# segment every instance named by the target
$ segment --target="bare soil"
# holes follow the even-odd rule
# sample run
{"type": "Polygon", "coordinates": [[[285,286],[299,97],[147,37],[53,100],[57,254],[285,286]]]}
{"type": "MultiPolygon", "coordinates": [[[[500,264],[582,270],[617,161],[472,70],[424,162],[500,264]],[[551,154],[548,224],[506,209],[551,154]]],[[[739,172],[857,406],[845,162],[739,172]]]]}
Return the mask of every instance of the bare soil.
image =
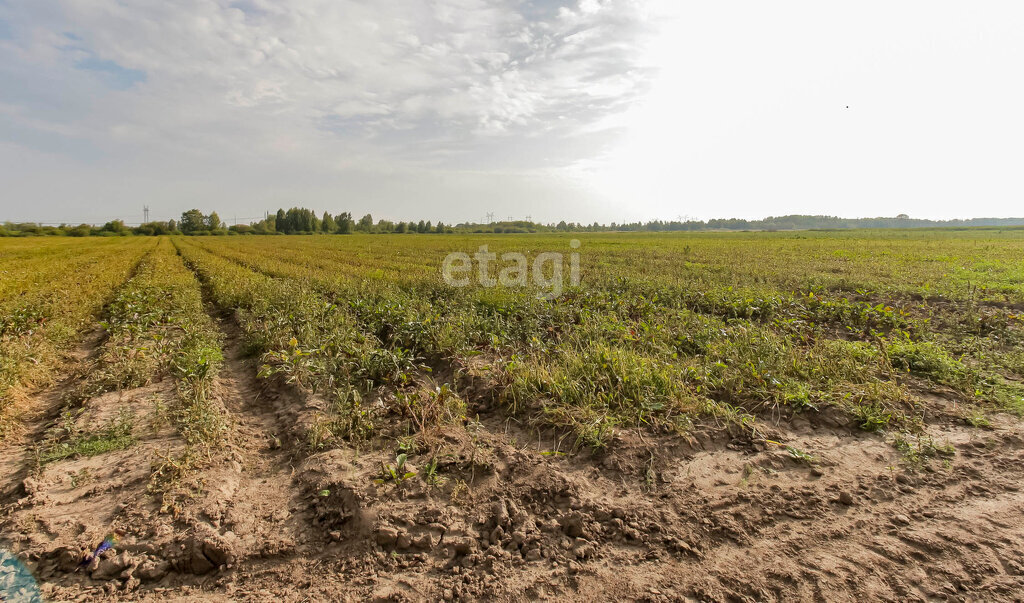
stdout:
{"type": "Polygon", "coordinates": [[[410,456],[411,479],[376,484],[383,463],[394,463],[394,450],[343,448],[311,453],[306,439],[311,415],[323,402],[284,385],[259,381],[231,320],[224,319],[228,354],[217,391],[233,423],[231,441],[183,485],[192,494],[168,510],[149,489],[151,469],[184,446],[172,428],[155,420],[174,392],[169,383],[96,397],[77,420],[82,429],[100,424],[126,406],[135,409],[137,443],[129,449],[38,466],[34,449],[59,420],[64,383],[37,394],[28,405],[37,410],[21,439],[0,451],[0,545],[26,561],[48,599],[59,600],[534,600],[901,600],[1022,600],[1024,593],[1024,427],[1015,418],[995,416],[989,429],[966,427],[934,414],[927,428],[935,443],[952,445],[955,455],[934,457],[915,467],[881,435],[862,432],[840,415],[828,412],[781,417],[761,428],[757,437],[713,425],[698,426],[689,437],[621,434],[605,453],[572,452],[555,434],[534,432],[481,403],[478,420],[437,433],[429,449],[410,456]],[[81,569],[82,557],[115,529],[125,533],[114,550],[81,569]],[[429,484],[420,477],[435,452],[440,483],[429,484]]]}

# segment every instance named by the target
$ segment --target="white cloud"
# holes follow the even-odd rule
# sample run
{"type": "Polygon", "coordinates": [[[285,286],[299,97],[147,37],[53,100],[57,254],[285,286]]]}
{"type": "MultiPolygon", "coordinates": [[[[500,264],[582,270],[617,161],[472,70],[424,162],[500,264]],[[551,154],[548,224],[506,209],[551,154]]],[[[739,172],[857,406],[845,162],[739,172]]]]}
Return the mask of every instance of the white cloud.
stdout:
{"type": "MultiPolygon", "coordinates": [[[[578,11],[564,10],[548,21],[531,21],[522,15],[519,3],[464,0],[374,2],[317,0],[282,3],[265,0],[134,2],[67,0],[46,8],[31,3],[6,12],[19,36],[4,44],[4,52],[27,69],[82,80],[84,75],[73,73],[76,54],[86,53],[146,75],[146,81],[121,92],[89,90],[103,100],[103,107],[82,98],[71,110],[49,118],[70,123],[88,119],[99,138],[116,129],[151,135],[150,143],[173,150],[217,155],[241,147],[253,155],[308,148],[312,157],[292,159],[313,161],[331,151],[366,154],[369,161],[427,164],[478,151],[466,142],[475,137],[504,136],[505,149],[514,148],[517,138],[548,134],[552,144],[619,107],[625,96],[639,94],[644,78],[623,78],[631,69],[632,48],[642,39],[643,25],[636,7],[628,2],[582,2],[578,11]],[[411,155],[401,151],[410,145],[421,150],[411,155]],[[622,45],[619,51],[607,52],[610,44],[622,45]],[[422,144],[429,143],[436,152],[424,152],[422,144]]],[[[77,92],[70,86],[55,86],[48,91],[57,97],[77,92]]],[[[502,164],[501,150],[488,146],[496,165],[502,164]]],[[[33,112],[36,99],[24,98],[25,111],[33,112]]]]}
{"type": "Polygon", "coordinates": [[[691,4],[667,0],[74,0],[0,3],[0,178],[5,182],[0,218],[68,220],[68,203],[107,208],[98,213],[135,212],[145,201],[172,214],[196,205],[229,213],[304,203],[334,210],[370,211],[396,218],[478,219],[488,211],[551,220],[614,220],[691,215],[760,215],[793,211],[849,214],[1012,214],[1023,191],[1014,166],[1020,163],[1022,86],[1013,77],[1021,51],[1024,11],[1007,1],[968,11],[953,2],[866,3],[857,10],[808,1],[779,5],[755,2],[691,4]]]}
{"type": "MultiPolygon", "coordinates": [[[[304,182],[361,182],[362,191],[374,188],[352,172],[390,174],[413,180],[437,171],[453,182],[435,194],[450,198],[469,172],[500,174],[525,182],[548,169],[579,160],[578,153],[594,153],[612,138],[610,132],[598,137],[586,130],[642,93],[647,78],[633,64],[649,27],[636,1],[584,1],[569,8],[543,1],[421,0],[362,1],[358,0],[169,0],[158,2],[107,0],[59,0],[47,3],[0,4],[0,20],[13,35],[0,41],[0,104],[0,137],[14,148],[54,155],[48,166],[91,167],[114,179],[131,166],[170,191],[181,191],[182,181],[169,175],[179,165],[186,175],[207,172],[202,166],[214,164],[257,181],[269,171],[296,180],[294,204],[303,202],[304,182]],[[92,61],[99,69],[82,69],[83,59],[92,61]]],[[[20,193],[42,198],[65,194],[30,169],[11,180],[20,193]]],[[[214,176],[221,191],[229,180],[238,186],[236,206],[249,194],[266,203],[266,192],[246,185],[246,177],[214,176]]],[[[109,203],[166,195],[125,179],[125,192],[109,203]]],[[[450,221],[461,208],[445,207],[437,212],[450,221]]],[[[550,194],[562,195],[566,184],[555,182],[550,194]]],[[[384,211],[403,202],[387,196],[384,211]]]]}

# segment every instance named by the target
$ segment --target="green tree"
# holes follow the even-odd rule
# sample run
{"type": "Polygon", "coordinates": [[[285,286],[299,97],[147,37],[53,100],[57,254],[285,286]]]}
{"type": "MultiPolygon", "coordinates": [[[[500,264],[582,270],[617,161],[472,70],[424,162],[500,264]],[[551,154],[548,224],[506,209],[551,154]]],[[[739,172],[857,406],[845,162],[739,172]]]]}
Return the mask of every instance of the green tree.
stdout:
{"type": "Polygon", "coordinates": [[[338,225],[329,213],[325,211],[321,220],[321,228],[322,232],[329,234],[335,233],[338,229],[338,225]]]}
{"type": "Polygon", "coordinates": [[[354,227],[354,223],[350,212],[343,212],[336,217],[336,222],[338,226],[338,232],[341,234],[352,234],[354,227]]]}
{"type": "Polygon", "coordinates": [[[360,219],[356,229],[363,232],[371,232],[373,227],[373,219],[371,214],[366,214],[360,219]]]}
{"type": "Polygon", "coordinates": [[[101,229],[101,232],[108,232],[123,236],[124,235],[130,234],[130,230],[127,228],[122,220],[115,220],[107,222],[101,229]]]}
{"type": "Polygon", "coordinates": [[[212,231],[218,230],[222,228],[223,226],[218,214],[214,210],[206,219],[206,224],[208,229],[212,231]]]}
{"type": "Polygon", "coordinates": [[[206,220],[202,213],[197,209],[193,209],[182,213],[179,227],[182,233],[186,235],[193,234],[206,228],[206,220]]]}

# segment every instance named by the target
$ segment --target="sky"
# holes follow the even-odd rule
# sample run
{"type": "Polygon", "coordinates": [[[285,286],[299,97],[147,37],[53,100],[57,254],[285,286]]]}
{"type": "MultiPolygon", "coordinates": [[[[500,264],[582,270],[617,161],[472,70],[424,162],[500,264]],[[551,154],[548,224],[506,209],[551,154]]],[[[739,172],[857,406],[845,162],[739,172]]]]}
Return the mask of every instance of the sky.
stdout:
{"type": "Polygon", "coordinates": [[[617,222],[656,219],[769,216],[796,213],[851,217],[908,215],[927,218],[1024,216],[1024,35],[1024,4],[1017,2],[886,1],[460,0],[0,0],[0,220],[54,222],[141,221],[147,205],[152,219],[175,218],[188,209],[216,210],[227,223],[248,222],[280,207],[299,206],[397,220],[485,221],[486,216],[540,221],[617,222]]]}

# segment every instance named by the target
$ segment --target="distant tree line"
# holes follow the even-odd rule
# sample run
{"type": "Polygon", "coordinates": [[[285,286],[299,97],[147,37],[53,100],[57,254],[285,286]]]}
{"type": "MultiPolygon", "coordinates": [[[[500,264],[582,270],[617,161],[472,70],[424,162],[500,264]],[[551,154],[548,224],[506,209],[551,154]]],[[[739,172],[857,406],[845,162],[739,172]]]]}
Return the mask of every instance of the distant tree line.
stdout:
{"type": "Polygon", "coordinates": [[[476,223],[461,223],[454,226],[457,232],[493,233],[570,232],[644,232],[701,231],[755,231],[909,228],[966,227],[1003,227],[1024,226],[1024,218],[977,218],[962,220],[938,220],[914,219],[907,216],[868,218],[843,218],[830,216],[788,215],[757,220],[735,219],[721,219],[677,221],[660,221],[600,224],[596,222],[589,224],[562,221],[556,224],[540,224],[523,221],[509,221],[484,224],[476,223]]]}
{"type": "Polygon", "coordinates": [[[0,225],[0,237],[37,236],[63,236],[78,237],[101,236],[155,235],[180,233],[174,220],[167,222],[152,222],[135,227],[129,227],[120,220],[113,220],[101,226],[86,224],[74,225],[62,224],[58,226],[43,225],[36,223],[19,223],[5,222],[0,225]]]}
{"type": "Polygon", "coordinates": [[[392,233],[447,233],[454,232],[453,228],[440,222],[433,225],[431,221],[407,222],[394,222],[387,220],[374,221],[371,214],[366,214],[358,220],[354,219],[351,213],[345,212],[333,216],[327,212],[318,217],[316,212],[310,209],[294,207],[288,210],[280,209],[275,214],[248,226],[248,232],[255,234],[336,234],[369,233],[379,234],[392,233]]]}
{"type": "Polygon", "coordinates": [[[895,217],[861,218],[852,219],[831,216],[793,215],[766,218],[762,220],[726,219],[634,222],[630,223],[588,224],[561,221],[557,223],[543,224],[526,221],[509,221],[489,223],[462,223],[452,226],[439,222],[374,220],[369,213],[356,220],[348,211],[333,215],[325,211],[320,215],[310,209],[294,207],[287,210],[282,209],[262,220],[249,224],[225,225],[215,211],[205,216],[198,208],[183,212],[180,220],[152,221],[131,228],[118,219],[99,226],[86,224],[51,226],[29,223],[4,222],[0,227],[0,236],[122,236],[135,235],[150,236],[177,234],[193,236],[259,234],[300,234],[479,233],[606,232],[739,231],[752,230],[767,231],[876,228],[978,227],[1001,227],[1024,226],[1024,218],[979,218],[941,221],[911,218],[903,214],[895,217]]]}
{"type": "Polygon", "coordinates": [[[33,223],[18,223],[6,222],[0,225],[0,236],[127,236],[131,235],[152,236],[172,234],[195,236],[255,234],[342,234],[365,233],[381,234],[386,233],[452,233],[455,229],[440,222],[423,221],[415,222],[380,220],[375,223],[369,213],[356,221],[348,211],[333,216],[326,212],[319,216],[312,210],[304,208],[292,208],[288,210],[281,209],[263,220],[250,224],[225,225],[215,211],[206,215],[196,208],[183,213],[180,220],[158,221],[147,222],[135,227],[130,227],[120,220],[114,220],[100,226],[86,224],[50,226],[33,223]]]}

